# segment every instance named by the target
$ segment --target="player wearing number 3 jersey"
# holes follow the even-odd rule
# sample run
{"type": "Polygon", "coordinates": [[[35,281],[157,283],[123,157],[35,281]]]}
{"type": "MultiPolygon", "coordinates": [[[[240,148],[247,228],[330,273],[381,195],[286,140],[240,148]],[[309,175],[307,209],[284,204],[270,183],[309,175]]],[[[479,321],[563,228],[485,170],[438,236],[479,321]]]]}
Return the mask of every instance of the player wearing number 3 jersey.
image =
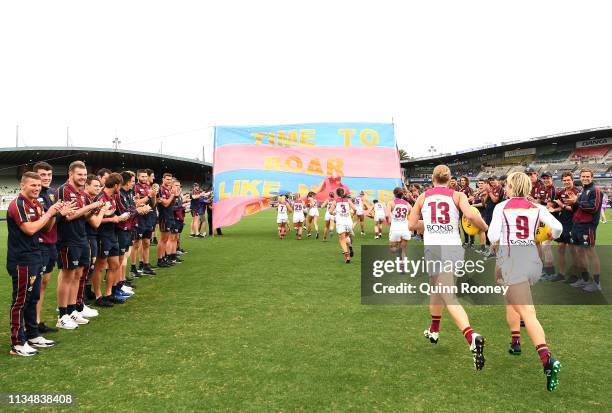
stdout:
{"type": "Polygon", "coordinates": [[[512,332],[520,332],[520,320],[524,321],[527,332],[534,344],[543,365],[547,383],[547,390],[551,391],[556,390],[561,363],[553,357],[546,343],[544,330],[537,318],[531,295],[530,285],[536,282],[541,274],[542,264],[539,257],[535,239],[536,230],[540,222],[550,226],[552,238],[557,238],[562,234],[563,226],[543,205],[535,204],[527,199],[531,191],[531,181],[526,174],[518,172],[508,175],[506,191],[510,199],[499,204],[494,209],[488,236],[492,243],[500,242],[497,264],[501,272],[500,282],[509,286],[505,296],[507,321],[512,332]]]}
{"type": "Polygon", "coordinates": [[[345,197],[344,188],[337,188],[336,192],[337,196],[329,210],[330,214],[334,215],[335,213],[336,228],[339,238],[340,245],[341,245],[346,263],[350,263],[350,258],[354,255],[353,252],[350,235],[351,235],[353,222],[350,214],[351,210],[355,211],[356,207],[350,199],[345,197]]]}
{"type": "MultiPolygon", "coordinates": [[[[448,187],[451,176],[450,169],[444,165],[439,165],[434,168],[432,179],[433,187],[418,197],[409,215],[409,230],[424,233],[424,246],[426,262],[430,269],[429,262],[451,260],[455,262],[463,259],[463,251],[459,234],[459,211],[479,229],[486,231],[488,227],[479,214],[473,212],[464,193],[454,191],[448,187]]],[[[438,265],[439,272],[430,271],[430,285],[438,287],[434,291],[440,290],[444,292],[430,294],[431,327],[423,332],[431,343],[438,343],[440,322],[443,308],[446,307],[451,317],[462,332],[470,347],[476,370],[481,370],[485,364],[484,351],[485,339],[471,328],[467,314],[457,299],[455,295],[443,291],[453,291],[450,287],[454,285],[454,273],[444,272],[438,265]]]]}

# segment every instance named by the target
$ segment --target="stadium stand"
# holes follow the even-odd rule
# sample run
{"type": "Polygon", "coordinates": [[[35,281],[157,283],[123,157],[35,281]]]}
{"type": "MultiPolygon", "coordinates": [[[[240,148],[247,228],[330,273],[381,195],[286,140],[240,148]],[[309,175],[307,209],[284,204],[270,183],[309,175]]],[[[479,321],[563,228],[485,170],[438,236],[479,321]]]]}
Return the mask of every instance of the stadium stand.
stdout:
{"type": "Polygon", "coordinates": [[[532,167],[538,173],[550,171],[556,184],[560,184],[561,174],[569,170],[577,179],[580,168],[587,167],[593,169],[595,179],[601,189],[610,195],[612,191],[612,139],[612,128],[606,127],[541,137],[493,146],[432,157],[414,158],[400,163],[405,173],[404,177],[408,182],[421,183],[430,182],[431,171],[436,164],[444,163],[448,165],[456,176],[466,175],[471,178],[472,187],[476,184],[476,178],[486,178],[492,175],[500,176],[532,167]]]}
{"type": "Polygon", "coordinates": [[[13,147],[9,148],[0,148],[0,209],[9,202],[19,191],[19,179],[23,173],[31,168],[38,161],[48,161],[54,168],[54,184],[58,185],[67,179],[67,167],[73,160],[83,160],[92,173],[103,167],[116,171],[130,170],[135,171],[140,168],[149,168],[154,170],[159,181],[163,172],[170,172],[182,181],[183,188],[188,189],[194,181],[206,186],[212,185],[212,165],[198,160],[172,156],[168,155],[135,151],[82,147],[13,147]]]}

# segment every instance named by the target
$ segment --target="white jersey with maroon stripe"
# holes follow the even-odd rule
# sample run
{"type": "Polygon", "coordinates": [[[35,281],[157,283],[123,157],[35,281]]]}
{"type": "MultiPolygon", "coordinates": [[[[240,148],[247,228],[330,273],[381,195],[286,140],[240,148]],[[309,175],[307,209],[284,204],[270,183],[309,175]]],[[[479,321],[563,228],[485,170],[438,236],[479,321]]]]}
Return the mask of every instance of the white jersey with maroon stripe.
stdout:
{"type": "Polygon", "coordinates": [[[424,245],[462,245],[459,229],[460,221],[459,214],[459,210],[453,198],[454,190],[446,187],[435,187],[425,191],[423,206],[421,211],[424,225],[424,245]]]}
{"type": "Polygon", "coordinates": [[[374,205],[374,216],[375,220],[379,221],[384,220],[386,215],[385,213],[385,209],[382,203],[379,202],[374,205]]]}
{"type": "Polygon", "coordinates": [[[288,217],[288,211],[287,204],[284,202],[279,202],[277,208],[277,218],[286,220],[288,217]]]}
{"type": "Polygon", "coordinates": [[[411,209],[411,205],[405,200],[397,198],[393,200],[394,204],[395,204],[390,216],[391,220],[390,231],[399,231],[408,230],[408,216],[411,209]]]}
{"type": "Polygon", "coordinates": [[[505,285],[512,285],[527,281],[532,285],[536,283],[541,276],[542,262],[536,245],[535,234],[540,222],[548,225],[551,229],[553,238],[558,238],[563,228],[561,223],[542,205],[531,202],[524,198],[512,198],[498,204],[494,209],[491,222],[488,231],[488,236],[492,244],[499,241],[500,245],[497,254],[497,266],[501,272],[502,280],[505,285]]]}
{"type": "Polygon", "coordinates": [[[356,214],[358,215],[362,215],[363,213],[363,205],[364,207],[363,201],[363,197],[360,195],[355,198],[355,202],[354,203],[356,210],[356,214]]]}
{"type": "Polygon", "coordinates": [[[352,219],[350,214],[351,208],[347,198],[343,198],[336,199],[335,214],[336,218],[335,220],[337,225],[352,225],[352,219]]]}
{"type": "Polygon", "coordinates": [[[536,245],[535,236],[540,221],[550,227],[552,231],[553,238],[558,238],[562,231],[562,224],[547,210],[545,206],[528,201],[526,198],[512,198],[498,204],[494,209],[490,226],[488,232],[488,236],[491,242],[495,242],[499,241],[501,245],[519,246],[536,245]]]}

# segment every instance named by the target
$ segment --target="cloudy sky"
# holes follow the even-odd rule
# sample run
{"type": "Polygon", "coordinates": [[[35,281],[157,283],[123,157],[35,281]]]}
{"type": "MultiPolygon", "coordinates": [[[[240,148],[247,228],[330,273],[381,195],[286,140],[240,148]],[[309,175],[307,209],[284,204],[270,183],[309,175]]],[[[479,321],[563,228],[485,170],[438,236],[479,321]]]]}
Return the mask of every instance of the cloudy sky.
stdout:
{"type": "Polygon", "coordinates": [[[146,2],[114,1],[97,2],[83,1],[3,2],[0,9],[0,146],[15,146],[16,128],[19,124],[20,145],[65,145],[68,126],[70,145],[110,147],[116,133],[122,148],[201,158],[203,145],[207,161],[212,159],[212,125],[272,124],[323,121],[395,121],[398,144],[414,156],[426,155],[431,145],[442,153],[505,140],[520,139],[612,124],[612,55],[610,51],[612,5],[608,2],[530,1],[499,2],[483,1],[291,1],[146,2]]]}

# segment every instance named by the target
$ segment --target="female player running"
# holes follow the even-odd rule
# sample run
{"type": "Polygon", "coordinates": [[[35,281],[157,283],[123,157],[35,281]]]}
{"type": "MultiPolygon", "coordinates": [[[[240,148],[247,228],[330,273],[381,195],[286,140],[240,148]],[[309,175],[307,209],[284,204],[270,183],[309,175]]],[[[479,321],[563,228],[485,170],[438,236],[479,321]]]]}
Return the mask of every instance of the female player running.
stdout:
{"type": "Polygon", "coordinates": [[[376,199],[373,202],[373,216],[375,224],[375,239],[378,239],[382,237],[383,228],[383,224],[386,218],[385,206],[376,199]]]}
{"type": "Polygon", "coordinates": [[[506,318],[513,335],[520,332],[520,323],[522,319],[543,365],[548,392],[557,388],[561,363],[553,357],[546,343],[544,330],[537,318],[531,295],[530,286],[537,282],[541,275],[542,266],[535,240],[535,233],[540,221],[551,228],[550,236],[554,239],[559,237],[563,230],[562,224],[543,206],[527,200],[532,187],[530,178],[522,172],[514,172],[507,177],[506,191],[510,199],[496,205],[488,232],[488,236],[491,242],[500,244],[497,254],[497,265],[501,276],[497,281],[509,287],[506,297],[506,318]]]}
{"type": "Polygon", "coordinates": [[[329,192],[329,198],[323,202],[322,207],[326,209],[325,216],[325,224],[323,240],[326,241],[328,240],[328,235],[331,236],[334,230],[335,217],[330,212],[331,206],[333,205],[334,197],[334,192],[329,192]]]}
{"type": "Polygon", "coordinates": [[[311,237],[312,233],[311,232],[313,224],[314,223],[315,230],[316,234],[315,238],[317,239],[319,238],[318,223],[319,212],[318,209],[318,203],[315,197],[315,192],[309,192],[307,196],[307,201],[306,201],[308,209],[308,215],[306,219],[307,231],[307,236],[311,237]]]}
{"type": "MultiPolygon", "coordinates": [[[[360,235],[366,235],[365,230],[365,219],[364,210],[367,206],[365,202],[364,195],[365,197],[364,191],[361,191],[357,197],[355,197],[355,203],[354,201],[355,209],[355,215],[360,226],[360,235]]],[[[354,228],[354,223],[353,226],[354,228]]]]}
{"type": "Polygon", "coordinates": [[[288,213],[292,212],[292,208],[286,200],[284,195],[279,197],[279,201],[277,207],[277,219],[278,235],[280,239],[284,239],[286,234],[287,227],[286,226],[288,219],[288,213]]]}
{"type": "MultiPolygon", "coordinates": [[[[449,291],[451,286],[455,286],[453,272],[441,271],[441,264],[449,260],[453,262],[462,261],[464,252],[459,231],[460,220],[459,211],[461,210],[466,218],[473,222],[480,229],[486,231],[488,227],[479,214],[473,212],[464,193],[454,191],[448,187],[451,176],[450,169],[445,165],[439,165],[434,168],[432,178],[433,187],[429,188],[417,198],[409,216],[409,230],[423,233],[425,259],[429,273],[431,286],[447,287],[438,289],[444,291],[449,291]],[[422,214],[422,221],[418,220],[422,214]]],[[[476,370],[481,370],[485,365],[484,351],[485,339],[471,328],[467,314],[454,294],[441,292],[430,294],[431,327],[423,332],[431,343],[438,343],[440,323],[443,308],[446,307],[451,317],[464,336],[470,347],[476,370]]]]}
{"type": "Polygon", "coordinates": [[[296,193],[296,197],[293,206],[293,220],[294,228],[298,240],[302,240],[302,236],[303,224],[305,219],[304,212],[306,208],[306,204],[300,195],[296,193]]]}
{"type": "Polygon", "coordinates": [[[390,217],[391,225],[389,235],[389,244],[391,251],[397,253],[401,260],[406,256],[406,246],[411,237],[410,231],[408,227],[408,216],[412,206],[403,198],[403,188],[397,186],[393,191],[395,199],[388,201],[386,215],[390,217]]]}
{"type": "Polygon", "coordinates": [[[345,197],[344,188],[337,188],[336,192],[337,198],[332,203],[330,210],[330,214],[335,214],[336,220],[336,228],[338,235],[340,244],[344,255],[345,263],[350,263],[350,259],[354,255],[350,236],[352,232],[352,228],[353,224],[350,212],[356,210],[356,207],[350,199],[345,197]]]}

